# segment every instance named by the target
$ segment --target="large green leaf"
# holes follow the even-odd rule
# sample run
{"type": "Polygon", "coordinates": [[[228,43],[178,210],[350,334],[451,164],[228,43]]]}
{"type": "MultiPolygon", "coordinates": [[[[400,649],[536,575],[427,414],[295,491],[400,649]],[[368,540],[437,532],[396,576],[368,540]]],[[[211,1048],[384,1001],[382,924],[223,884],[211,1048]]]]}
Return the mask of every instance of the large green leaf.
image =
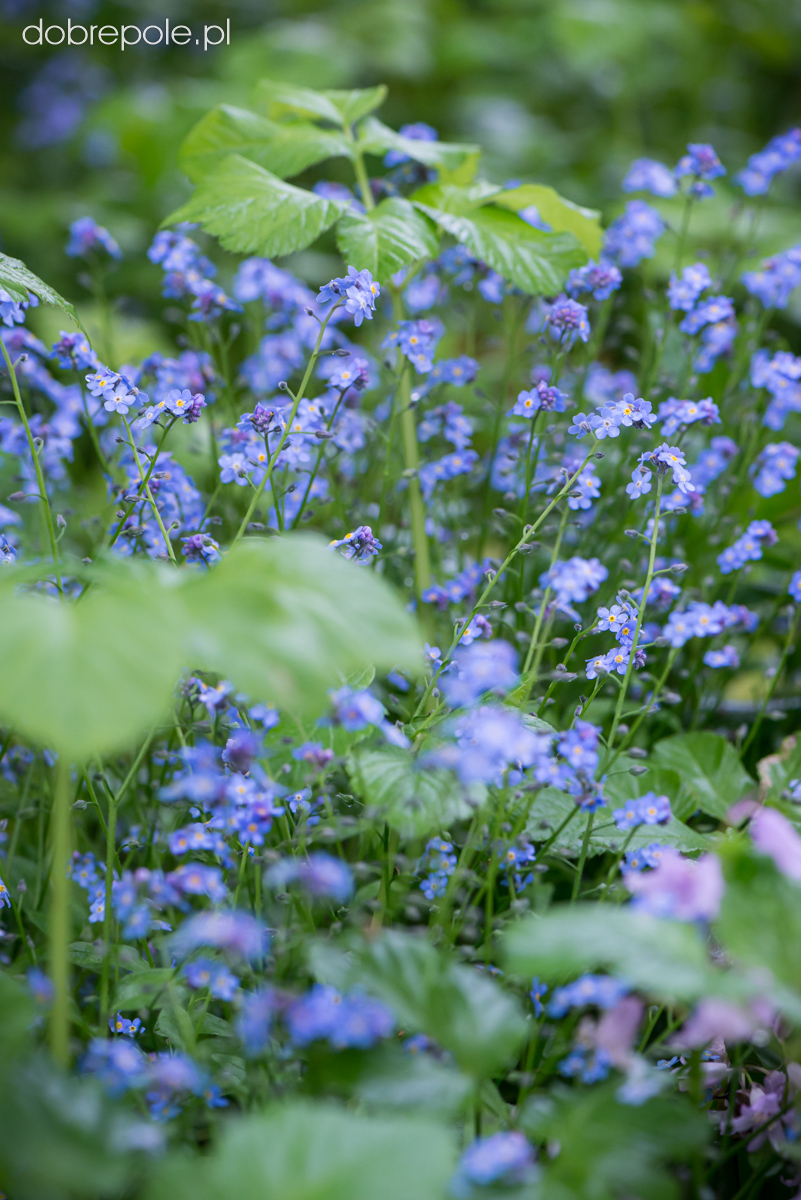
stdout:
{"type": "Polygon", "coordinates": [[[654,766],[677,772],[682,782],[688,789],[699,809],[711,816],[720,819],[724,817],[731,806],[754,786],[754,782],[742,766],[736,751],[724,737],[709,732],[680,734],[657,743],[651,756],[654,766]]]}
{"type": "Polygon", "coordinates": [[[323,93],[337,109],[345,126],[349,125],[381,106],[386,98],[388,89],[382,84],[366,89],[336,90],[327,90],[323,93]]]}
{"type": "Polygon", "coordinates": [[[615,772],[608,777],[603,788],[610,807],[619,807],[627,800],[641,796],[650,791],[668,796],[674,816],[683,819],[693,814],[698,807],[690,787],[675,770],[669,770],[661,766],[654,768],[649,765],[649,769],[644,774],[633,776],[627,771],[615,772]]]}
{"type": "Polygon", "coordinates": [[[208,112],[192,129],[182,145],[179,161],[180,166],[194,183],[212,173],[230,155],[237,154],[258,164],[282,179],[298,174],[310,166],[327,158],[350,155],[349,142],[341,132],[325,130],[311,123],[298,121],[287,124],[280,124],[247,110],[228,105],[222,105],[208,112]]]}
{"type": "Polygon", "coordinates": [[[712,1128],[705,1116],[688,1099],[677,1096],[655,1097],[637,1107],[616,1102],[613,1083],[602,1086],[535,1098],[524,1111],[521,1124],[527,1133],[538,1141],[559,1147],[559,1153],[546,1164],[538,1195],[544,1200],[617,1200],[634,1195],[642,1200],[672,1200],[680,1195],[677,1183],[668,1173],[667,1163],[676,1160],[686,1161],[708,1141],[712,1128]]]}
{"type": "Polygon", "coordinates": [[[569,270],[586,262],[586,253],[572,233],[544,233],[531,227],[516,214],[490,206],[477,207],[464,214],[444,210],[415,197],[415,203],[440,226],[466,247],[470,252],[524,292],[533,295],[552,295],[561,291],[569,270]]]}
{"type": "Polygon", "coordinates": [[[526,1024],[517,1000],[486,975],[457,963],[439,952],[426,940],[396,931],[389,931],[360,955],[352,977],[390,1006],[405,1028],[425,1033],[450,1052],[463,1071],[478,1077],[488,1077],[510,1063],[525,1037],[526,1024]]]}
{"type": "Polygon", "coordinates": [[[95,570],[89,594],[77,603],[56,600],[40,593],[14,593],[13,587],[22,572],[6,572],[0,592],[0,625],[5,633],[4,664],[0,677],[0,721],[77,761],[124,748],[169,710],[181,668],[218,671],[255,698],[297,708],[323,707],[326,692],[346,675],[371,663],[387,669],[398,663],[413,673],[420,661],[420,645],[413,620],[382,580],[331,553],[323,539],[307,534],[265,541],[246,540],[212,572],[174,571],[151,564],[117,561],[95,570]]]}
{"type": "Polygon", "coordinates": [[[386,670],[397,664],[416,672],[420,661],[420,643],[412,617],[378,576],[332,553],[322,538],[307,533],[285,538],[245,540],[210,573],[195,576],[182,590],[182,599],[189,616],[185,633],[188,663],[224,674],[252,696],[288,707],[320,710],[327,691],[339,678],[369,663],[386,670]]]}
{"type": "Polygon", "coordinates": [[[416,260],[436,257],[440,243],[431,224],[407,199],[392,198],[382,201],[372,212],[361,214],[351,210],[342,217],[337,228],[337,244],[346,262],[370,270],[375,278],[385,282],[402,267],[416,260]]]}
{"type": "MultiPolygon", "coordinates": [[[[657,826],[641,825],[634,830],[629,839],[629,833],[619,831],[613,821],[611,810],[617,805],[623,803],[624,796],[616,797],[608,793],[608,806],[595,813],[588,848],[589,856],[619,851],[626,841],[630,851],[655,842],[686,852],[708,849],[710,845],[709,839],[674,817],[667,824],[657,826]]],[[[548,787],[536,796],[527,825],[527,835],[535,842],[547,841],[571,813],[575,813],[575,801],[572,796],[548,787]]],[[[576,856],[580,853],[589,819],[587,814],[580,812],[573,816],[553,844],[552,849],[556,852],[576,856]]],[[[641,781],[649,776],[637,779],[626,773],[625,778],[631,781],[630,785],[619,785],[619,792],[627,792],[625,799],[637,797],[645,791],[641,781]]]]}
{"type": "Polygon", "coordinates": [[[31,293],[44,303],[62,309],[82,330],[83,327],[73,305],[37,276],[21,261],[0,252],[0,286],[8,292],[16,301],[27,302],[31,293]]]}
{"type": "Polygon", "coordinates": [[[453,1135],[435,1121],[400,1117],[390,1120],[350,1113],[333,1105],[285,1101],[279,1109],[230,1120],[211,1154],[190,1156],[177,1154],[158,1167],[145,1194],[146,1200],[218,1200],[226,1195],[241,1200],[378,1200],[441,1200],[457,1157],[453,1135]]]}
{"type": "Polygon", "coordinates": [[[80,603],[59,602],[40,593],[0,592],[0,625],[4,632],[4,662],[0,677],[0,719],[22,733],[76,761],[126,747],[168,708],[176,681],[184,662],[179,608],[164,585],[166,572],[155,568],[138,570],[121,564],[108,570],[80,603]]]}
{"type": "Polygon", "coordinates": [[[464,790],[451,772],[420,765],[408,750],[390,746],[381,749],[354,752],[349,769],[356,788],[360,790],[369,805],[378,810],[381,819],[407,836],[424,836],[470,814],[472,809],[465,796],[464,790]]]}
{"type": "Polygon", "coordinates": [[[239,253],[250,253],[271,257],[283,255],[305,248],[334,223],[343,211],[343,206],[306,190],[297,188],[240,155],[230,155],[213,173],[201,180],[193,196],[163,223],[167,225],[185,221],[198,222],[208,232],[218,237],[224,248],[239,253]]]}
{"type": "Polygon", "coordinates": [[[413,160],[434,168],[442,167],[451,172],[455,172],[467,162],[474,160],[480,148],[472,144],[460,144],[412,139],[396,132],[372,116],[361,124],[358,142],[360,150],[367,154],[382,156],[391,150],[396,150],[413,160]]]}
{"type": "Polygon", "coordinates": [[[577,205],[561,196],[551,187],[539,184],[525,184],[502,192],[493,198],[493,203],[518,213],[529,206],[536,206],[542,220],[549,224],[554,232],[569,232],[574,234],[584,247],[591,258],[598,258],[604,236],[600,224],[600,214],[597,210],[587,209],[577,205]]]}
{"type": "Polygon", "coordinates": [[[537,975],[554,982],[568,979],[583,972],[604,968],[626,979],[633,985],[664,1001],[691,1001],[708,994],[739,995],[746,987],[745,982],[733,972],[726,973],[711,966],[702,936],[692,925],[661,919],[608,904],[583,904],[552,909],[545,917],[530,917],[511,927],[505,935],[506,959],[510,969],[523,976],[537,975]]]}

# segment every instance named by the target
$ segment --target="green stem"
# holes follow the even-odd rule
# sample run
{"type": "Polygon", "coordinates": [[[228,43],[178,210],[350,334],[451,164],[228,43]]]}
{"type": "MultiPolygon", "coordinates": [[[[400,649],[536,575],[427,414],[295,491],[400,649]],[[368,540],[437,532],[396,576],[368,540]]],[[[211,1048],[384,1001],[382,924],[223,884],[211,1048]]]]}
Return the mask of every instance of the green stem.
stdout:
{"type": "Polygon", "coordinates": [[[658,478],[656,504],[651,541],[648,568],[642,594],[642,602],[639,606],[638,615],[630,651],[630,655],[624,680],[619,692],[614,716],[607,745],[610,751],[614,751],[614,740],[621,717],[624,703],[633,670],[639,638],[653,575],[658,540],[661,499],[664,477],[661,473],[658,478]]]}
{"type": "Polygon", "coordinates": [[[141,500],[143,491],[149,485],[149,481],[154,471],[166,437],[175,421],[165,427],[155,453],[150,461],[147,472],[143,476],[135,497],[129,504],[118,524],[116,531],[107,543],[106,549],[110,549],[114,544],[124,528],[127,520],[137,503],[141,500]]]}
{"type": "Polygon", "coordinates": [[[640,725],[650,712],[655,704],[678,654],[679,649],[674,647],[670,652],[661,676],[656,683],[651,697],[644,708],[639,714],[618,748],[607,762],[607,770],[621,753],[626,749],[633,739],[640,725]]]}
{"type": "Polygon", "coordinates": [[[408,483],[412,538],[414,553],[415,587],[418,603],[422,598],[422,593],[431,586],[430,558],[428,540],[425,528],[425,509],[418,476],[419,458],[415,413],[410,403],[411,387],[410,367],[406,363],[402,369],[398,392],[398,398],[404,447],[408,483]]]}
{"type": "Polygon", "coordinates": [[[0,346],[11,380],[15,403],[24,428],[36,475],[43,515],[48,535],[58,591],[63,596],[63,588],[54,523],[39,457],[22,400],[15,369],[4,342],[0,338],[0,346]]]}
{"type": "MultiPolygon", "coordinates": [[[[535,652],[538,648],[538,643],[545,612],[552,590],[549,585],[544,592],[529,646],[523,670],[524,677],[528,675],[535,652]]],[[[549,572],[557,561],[566,524],[569,509],[566,504],[561,519],[549,566],[549,572]]],[[[537,661],[531,674],[523,703],[525,703],[536,680],[543,648],[539,648],[537,661]]]]}
{"type": "Polygon", "coordinates": [[[268,464],[262,481],[255,490],[246,514],[231,544],[231,550],[236,546],[243,536],[251,520],[267,484],[271,480],[273,471],[290,431],[293,422],[318,357],[327,326],[333,314],[342,304],[338,303],[333,306],[321,324],[317,339],[299,388],[293,399],[293,405],[276,449],[268,464]]]}
{"type": "MultiPolygon", "coordinates": [[[[177,565],[175,556],[171,541],[166,530],[148,482],[158,455],[158,451],[150,465],[150,469],[147,475],[147,481],[145,481],[145,473],[142,467],[141,460],[126,417],[122,415],[122,421],[128,437],[128,441],[138,470],[143,482],[140,493],[143,489],[151,507],[164,541],[170,560],[177,565]]],[[[162,444],[166,434],[162,438],[162,444]]]]}
{"type": "Polygon", "coordinates": [[[69,765],[62,755],[57,761],[51,822],[52,860],[50,879],[49,939],[50,943],[50,974],[54,989],[54,997],[50,1017],[50,1041],[53,1057],[60,1066],[67,1067],[69,1060],[69,963],[71,882],[68,875],[71,855],[69,782],[69,765]]]}
{"type": "Polygon", "coordinates": [[[594,811],[590,811],[587,824],[585,831],[576,873],[573,884],[570,904],[574,903],[578,897],[582,880],[583,873],[587,857],[594,819],[594,811]]]}
{"type": "Polygon", "coordinates": [[[801,606],[796,606],[795,612],[788,631],[778,666],[771,680],[764,700],[756,719],[751,728],[741,750],[741,757],[744,756],[759,730],[767,709],[785,665],[787,659],[794,648],[793,644],[795,639],[801,606]]]}
{"type": "MultiPolygon", "coordinates": [[[[300,521],[323,457],[327,440],[321,440],[321,442],[316,461],[310,474],[309,480],[300,507],[291,527],[295,530],[300,521]]],[[[345,394],[346,389],[340,391],[339,397],[326,426],[326,431],[330,433],[345,394]]]]}

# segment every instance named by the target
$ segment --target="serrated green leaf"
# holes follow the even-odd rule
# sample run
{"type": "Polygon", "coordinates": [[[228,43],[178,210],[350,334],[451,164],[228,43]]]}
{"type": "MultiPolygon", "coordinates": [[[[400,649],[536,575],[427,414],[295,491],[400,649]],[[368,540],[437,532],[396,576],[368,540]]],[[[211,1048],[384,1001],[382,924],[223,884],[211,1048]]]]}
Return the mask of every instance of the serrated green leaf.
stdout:
{"type": "Polygon", "coordinates": [[[409,1117],[379,1118],[348,1112],[333,1104],[287,1101],[265,1113],[250,1114],[227,1124],[212,1152],[191,1157],[177,1153],[156,1166],[143,1200],[215,1200],[229,1195],[239,1200],[377,1200],[441,1200],[456,1162],[455,1137],[437,1122],[409,1117]]]}
{"type": "Polygon", "coordinates": [[[386,823],[408,836],[424,836],[433,831],[447,827],[452,822],[470,815],[472,808],[462,787],[451,772],[419,764],[408,750],[389,746],[376,750],[358,751],[352,755],[349,768],[355,787],[361,790],[367,803],[378,810],[386,823]]]}
{"type": "Polygon", "coordinates": [[[381,1052],[376,1053],[367,1072],[356,1084],[355,1095],[367,1108],[402,1109],[433,1112],[441,1117],[455,1115],[474,1091],[474,1083],[469,1077],[423,1053],[414,1055],[396,1046],[388,1046],[381,1052]]]}
{"type": "Polygon", "coordinates": [[[321,709],[328,689],[336,686],[340,675],[364,667],[367,662],[385,670],[398,663],[415,672],[418,668],[420,642],[414,621],[382,579],[332,553],[322,538],[308,534],[266,540],[246,539],[211,572],[188,579],[181,596],[190,619],[184,632],[189,641],[189,661],[224,674],[253,697],[293,709],[321,709]]]}
{"type": "Polygon", "coordinates": [[[396,150],[413,160],[435,168],[442,167],[451,172],[456,171],[465,164],[466,160],[473,158],[480,153],[480,148],[473,144],[461,144],[418,140],[406,137],[393,130],[374,117],[368,117],[360,126],[358,144],[362,153],[380,156],[391,150],[396,150]]]}
{"type": "Polygon", "coordinates": [[[336,102],[326,93],[307,88],[283,81],[262,78],[256,85],[253,95],[253,105],[273,119],[289,115],[296,115],[324,120],[341,127],[344,123],[342,113],[336,102]]]}
{"type": "Polygon", "coordinates": [[[651,767],[649,762],[649,770],[641,775],[631,775],[628,771],[610,774],[605,783],[604,789],[610,808],[621,806],[625,801],[642,796],[648,792],[653,792],[659,795],[667,795],[674,816],[683,821],[697,810],[697,804],[688,784],[684,782],[678,772],[660,767],[651,767]]]}
{"type": "Polygon", "coordinates": [[[724,737],[709,732],[681,734],[658,742],[650,757],[654,765],[677,773],[695,801],[697,807],[707,814],[718,819],[724,818],[729,808],[749,790],[756,785],[742,766],[736,751],[724,737]]]}
{"type": "Polygon", "coordinates": [[[415,200],[416,204],[476,257],[485,262],[505,279],[531,295],[553,295],[561,290],[570,269],[586,262],[586,253],[574,235],[569,233],[549,234],[534,229],[515,214],[491,206],[477,207],[464,216],[415,200]]]}
{"type": "Polygon", "coordinates": [[[724,972],[711,966],[704,942],[698,930],[691,925],[663,919],[606,904],[582,904],[552,909],[546,916],[528,918],[511,927],[504,936],[505,954],[509,969],[525,977],[536,975],[554,982],[564,981],[587,971],[605,967],[660,1000],[689,1002],[705,995],[740,995],[747,991],[747,983],[733,972],[724,972]]]}
{"type": "Polygon", "coordinates": [[[85,332],[74,306],[32,272],[23,262],[0,252],[0,287],[4,288],[17,302],[28,302],[30,292],[44,303],[63,310],[81,330],[85,332]]]}
{"type": "Polygon", "coordinates": [[[208,232],[216,236],[223,247],[234,252],[276,257],[304,249],[335,222],[343,211],[343,206],[306,190],[297,188],[240,155],[231,155],[210,175],[201,180],[193,196],[162,224],[169,225],[185,221],[198,222],[208,232]]]}
{"type": "Polygon", "coordinates": [[[597,259],[602,246],[603,234],[600,224],[600,212],[577,205],[563,197],[551,187],[538,184],[525,184],[516,188],[502,191],[492,199],[494,204],[518,213],[529,206],[535,206],[542,220],[551,226],[554,232],[571,232],[581,242],[590,258],[597,259]]]}
{"type": "Polygon", "coordinates": [[[439,247],[438,238],[430,222],[407,200],[400,198],[391,198],[383,201],[372,211],[362,214],[351,211],[344,214],[337,227],[337,244],[346,263],[370,270],[374,277],[380,281],[386,281],[403,266],[420,259],[436,257],[439,247]]]}
{"type": "Polygon", "coordinates": [[[468,215],[491,201],[503,192],[502,187],[481,179],[466,185],[439,182],[427,184],[416,190],[410,198],[415,204],[428,207],[440,212],[461,216],[468,215]]]}
{"type": "Polygon", "coordinates": [[[290,177],[327,158],[350,155],[349,143],[343,134],[337,131],[328,131],[310,123],[297,121],[287,125],[274,122],[251,111],[228,105],[222,105],[208,112],[192,129],[182,145],[178,163],[192,182],[198,182],[217,169],[228,156],[237,154],[265,168],[281,179],[290,177]]]}
{"type": "Polygon", "coordinates": [[[425,1033],[450,1052],[463,1071],[478,1077],[489,1077],[512,1060],[526,1034],[526,1023],[517,1000],[486,975],[456,963],[425,940],[397,931],[387,931],[379,940],[363,950],[353,971],[353,979],[391,1007],[405,1028],[425,1033]]]}
{"type": "Polygon", "coordinates": [[[348,126],[379,107],[384,103],[388,90],[386,85],[381,84],[367,89],[335,90],[324,90],[323,95],[333,103],[340,115],[344,125],[348,126]]]}

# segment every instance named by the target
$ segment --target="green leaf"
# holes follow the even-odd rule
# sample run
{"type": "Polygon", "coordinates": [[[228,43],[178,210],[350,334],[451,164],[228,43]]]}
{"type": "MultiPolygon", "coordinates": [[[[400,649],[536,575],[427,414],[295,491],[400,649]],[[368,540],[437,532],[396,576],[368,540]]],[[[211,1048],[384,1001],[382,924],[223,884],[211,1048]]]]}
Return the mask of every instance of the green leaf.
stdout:
{"type": "Polygon", "coordinates": [[[529,206],[536,206],[543,221],[550,225],[554,232],[568,232],[574,234],[584,247],[590,258],[597,259],[602,246],[603,234],[600,224],[600,212],[579,206],[561,196],[552,187],[538,184],[525,184],[516,188],[503,191],[494,197],[493,203],[518,213],[529,206]]]}
{"type": "Polygon", "coordinates": [[[114,1011],[137,1010],[141,1008],[163,1008],[169,1006],[169,991],[175,978],[175,972],[170,968],[155,968],[133,972],[121,980],[114,995],[113,1004],[114,1011]]]}
{"type": "Polygon", "coordinates": [[[343,123],[342,112],[334,100],[324,93],[283,81],[267,79],[262,79],[257,83],[253,96],[254,105],[271,118],[276,119],[292,115],[324,120],[341,127],[343,123]]]}
{"type": "Polygon", "coordinates": [[[693,814],[698,807],[690,787],[681,777],[677,771],[658,767],[654,768],[649,765],[649,770],[642,775],[633,776],[626,771],[608,776],[604,789],[610,807],[621,806],[627,800],[641,796],[650,791],[668,796],[674,816],[683,819],[693,814]]]}
{"type": "Polygon", "coordinates": [[[285,255],[305,248],[336,221],[344,209],[340,204],[284,182],[275,175],[240,155],[230,155],[213,173],[201,180],[193,196],[162,224],[169,225],[185,221],[198,222],[208,232],[216,236],[224,248],[237,253],[249,253],[272,257],[285,255]]]}
{"type": "Polygon", "coordinates": [[[0,626],[4,631],[4,663],[0,678],[0,719],[44,746],[51,747],[74,762],[127,747],[169,708],[176,680],[184,663],[181,641],[180,613],[166,585],[166,571],[138,564],[135,568],[120,564],[109,568],[80,603],[60,602],[39,593],[11,593],[6,589],[0,590],[0,626]]]}
{"type": "Polygon", "coordinates": [[[370,117],[361,124],[358,142],[359,149],[364,153],[382,157],[387,151],[396,150],[413,160],[434,168],[442,167],[451,172],[456,172],[480,153],[480,148],[473,144],[456,144],[437,141],[429,142],[405,137],[385,125],[376,118],[370,117]]]}
{"type": "Polygon", "coordinates": [[[434,1121],[405,1118],[384,1119],[348,1112],[331,1104],[284,1101],[280,1108],[228,1122],[211,1154],[195,1155],[177,1154],[155,1168],[152,1181],[145,1193],[146,1200],[215,1200],[228,1195],[240,1200],[377,1200],[441,1200],[457,1159],[453,1135],[434,1121]]]}
{"type": "Polygon", "coordinates": [[[437,951],[428,941],[396,931],[387,931],[380,939],[363,951],[354,970],[354,979],[392,1008],[404,1028],[425,1033],[450,1052],[463,1071],[478,1077],[488,1077],[510,1063],[525,1037],[526,1023],[517,1000],[486,975],[457,963],[437,951]]]}
{"type": "Polygon", "coordinates": [[[493,200],[504,191],[501,186],[492,184],[485,180],[480,179],[463,186],[441,182],[427,184],[415,191],[411,198],[414,203],[432,208],[439,212],[460,216],[468,215],[493,200]]]}
{"type": "Polygon", "coordinates": [[[356,1097],[365,1105],[372,1108],[401,1109],[431,1111],[441,1118],[455,1115],[474,1092],[474,1083],[470,1078],[424,1053],[413,1054],[396,1046],[391,1046],[373,1056],[368,1072],[360,1078],[355,1089],[356,1097]]]}
{"type": "MultiPolygon", "coordinates": [[[[417,192],[413,202],[472,253],[524,292],[533,295],[552,295],[560,291],[570,269],[586,262],[586,254],[572,233],[544,233],[531,227],[517,215],[491,206],[468,208],[465,213],[450,211],[420,199],[417,192]]],[[[452,209],[455,205],[452,198],[444,196],[452,209]]]]}
{"type": "Polygon", "coordinates": [[[693,798],[697,807],[707,814],[718,819],[724,818],[729,808],[748,791],[756,785],[742,766],[735,750],[724,737],[709,732],[681,734],[664,740],[656,745],[651,757],[653,765],[677,772],[693,798]]]}
{"type": "Polygon", "coordinates": [[[615,1085],[608,1085],[536,1098],[525,1108],[521,1121],[524,1130],[538,1141],[560,1146],[558,1155],[546,1164],[539,1193],[546,1200],[617,1200],[624,1196],[636,1196],[644,1200],[668,1200],[679,1195],[678,1183],[667,1172],[667,1163],[677,1160],[685,1162],[704,1146],[711,1134],[711,1123],[688,1099],[677,1096],[656,1096],[640,1106],[623,1105],[615,1100],[615,1085]]]}
{"type": "Polygon", "coordinates": [[[801,994],[801,888],[781,874],[771,860],[756,853],[746,838],[741,835],[722,842],[720,848],[726,879],[726,887],[715,929],[727,951],[734,959],[751,968],[767,968],[776,980],[801,994]]]}
{"type": "Polygon", "coordinates": [[[338,131],[327,131],[307,122],[295,122],[289,125],[276,123],[251,111],[227,105],[222,105],[208,112],[192,129],[182,145],[178,164],[193,182],[198,182],[217,169],[228,156],[237,154],[265,168],[281,179],[296,175],[310,166],[330,157],[349,157],[351,152],[347,139],[338,131]]]}
{"type": "Polygon", "coordinates": [[[68,315],[81,330],[85,332],[73,305],[37,276],[21,261],[0,252],[0,287],[4,288],[16,301],[29,302],[29,293],[33,293],[43,303],[60,309],[68,315]]]}
{"type": "Polygon", "coordinates": [[[419,669],[420,641],[413,618],[405,610],[400,600],[379,577],[333,554],[323,539],[307,533],[283,538],[244,540],[211,572],[191,576],[181,592],[189,617],[185,635],[189,642],[189,662],[224,674],[250,695],[291,709],[318,710],[324,705],[328,689],[337,685],[340,677],[371,663],[381,670],[397,665],[414,672],[419,669]]]}
{"type": "Polygon", "coordinates": [[[367,803],[379,811],[380,819],[407,836],[425,836],[471,814],[473,806],[467,801],[463,788],[451,772],[419,764],[409,751],[398,747],[388,746],[381,749],[354,752],[349,762],[349,771],[356,787],[361,791],[367,803]]]}
{"type": "Polygon", "coordinates": [[[420,259],[437,257],[439,241],[429,221],[407,200],[400,198],[391,198],[383,201],[369,213],[360,214],[351,210],[343,215],[337,227],[337,244],[346,262],[362,269],[368,268],[379,281],[386,281],[403,266],[420,259]]]}
{"type": "Polygon", "coordinates": [[[737,995],[743,992],[746,983],[732,972],[726,973],[711,966],[702,937],[693,926],[663,919],[606,904],[583,904],[553,908],[546,916],[527,918],[509,929],[505,936],[505,952],[509,969],[525,977],[537,975],[554,982],[566,980],[587,971],[605,968],[623,977],[633,985],[666,1002],[691,1001],[706,994],[737,995]]]}
{"type": "Polygon", "coordinates": [[[327,90],[322,94],[334,104],[340,115],[343,123],[346,127],[378,108],[384,103],[388,90],[386,85],[381,84],[367,89],[335,90],[327,90]]]}
{"type": "MultiPolygon", "coordinates": [[[[555,852],[575,856],[580,853],[589,817],[583,812],[575,813],[575,799],[571,796],[552,788],[545,788],[536,797],[529,816],[526,833],[533,842],[546,842],[570,814],[575,814],[556,839],[551,848],[555,852]]],[[[642,825],[634,830],[627,847],[632,850],[657,842],[685,852],[704,850],[710,847],[710,840],[674,817],[666,825],[654,826],[642,825]]],[[[589,856],[619,851],[628,838],[628,833],[619,831],[613,821],[610,810],[618,803],[622,804],[624,798],[611,795],[607,783],[608,807],[595,813],[588,849],[589,856]]],[[[626,799],[634,798],[649,789],[636,785],[651,776],[635,777],[626,775],[632,786],[621,786],[618,790],[626,792],[626,799]]]]}

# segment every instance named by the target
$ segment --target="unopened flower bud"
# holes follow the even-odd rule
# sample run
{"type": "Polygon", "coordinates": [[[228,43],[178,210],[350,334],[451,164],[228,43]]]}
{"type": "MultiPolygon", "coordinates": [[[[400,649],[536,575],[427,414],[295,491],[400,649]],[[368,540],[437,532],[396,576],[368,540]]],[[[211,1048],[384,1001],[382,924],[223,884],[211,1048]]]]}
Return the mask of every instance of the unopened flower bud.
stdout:
{"type": "Polygon", "coordinates": [[[56,518],[56,523],[59,529],[63,529],[67,527],[67,522],[63,515],[59,513],[56,518]]]}

